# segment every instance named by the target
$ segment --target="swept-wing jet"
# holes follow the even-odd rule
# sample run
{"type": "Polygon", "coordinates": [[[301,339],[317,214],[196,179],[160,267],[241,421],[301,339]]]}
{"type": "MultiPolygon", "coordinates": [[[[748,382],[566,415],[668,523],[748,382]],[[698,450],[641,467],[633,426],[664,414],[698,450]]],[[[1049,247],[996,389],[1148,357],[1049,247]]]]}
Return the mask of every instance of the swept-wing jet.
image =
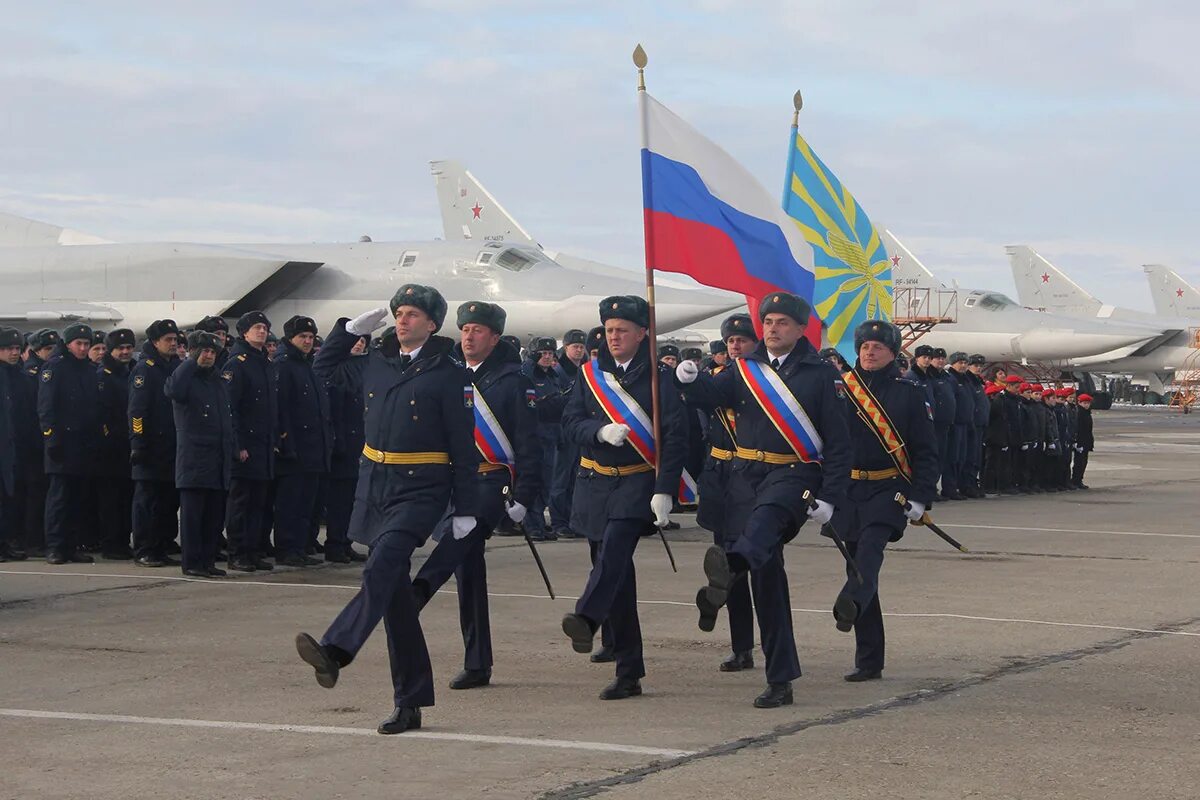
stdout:
{"type": "Polygon", "coordinates": [[[1195,289],[1174,271],[1164,265],[1143,265],[1147,277],[1156,313],[1163,318],[1175,318],[1200,319],[1200,290],[1195,289]]]}
{"type": "Polygon", "coordinates": [[[1079,319],[1089,319],[1109,325],[1139,326],[1154,335],[1137,346],[1117,348],[1089,357],[1072,359],[1069,366],[1094,372],[1129,373],[1147,383],[1151,391],[1161,394],[1171,380],[1174,371],[1192,362],[1197,351],[1191,330],[1200,324],[1200,320],[1190,320],[1175,316],[1167,317],[1105,304],[1085,290],[1033,249],[1024,245],[1006,247],[1020,300],[1023,305],[1079,319]]]}
{"type": "MultiPolygon", "coordinates": [[[[922,344],[982,354],[991,361],[1021,362],[1033,361],[1056,366],[1065,365],[1073,359],[1136,345],[1154,336],[1155,332],[1136,326],[1105,324],[1062,315],[1046,314],[1024,308],[1002,293],[988,290],[957,290],[956,321],[937,324],[919,340],[922,344]]],[[[893,263],[892,273],[896,302],[895,313],[898,318],[942,317],[947,309],[940,308],[950,290],[893,234],[885,230],[881,235],[893,263]]]]}
{"type": "MultiPolygon", "coordinates": [[[[463,301],[481,299],[502,303],[508,312],[508,331],[518,336],[559,335],[569,327],[587,328],[597,323],[598,301],[611,294],[641,294],[645,288],[634,273],[604,274],[558,263],[537,247],[523,242],[485,241],[360,242],[343,244],[275,244],[113,243],[48,224],[0,214],[0,273],[9,277],[0,306],[0,323],[28,330],[82,320],[104,328],[121,326],[140,331],[156,318],[172,317],[185,327],[208,315],[236,316],[260,308],[279,325],[295,313],[310,315],[326,330],[339,316],[352,316],[387,301],[401,284],[415,282],[438,286],[452,311],[463,301]]],[[[685,288],[665,288],[657,294],[658,321],[666,331],[738,305],[728,294],[685,288]]]]}

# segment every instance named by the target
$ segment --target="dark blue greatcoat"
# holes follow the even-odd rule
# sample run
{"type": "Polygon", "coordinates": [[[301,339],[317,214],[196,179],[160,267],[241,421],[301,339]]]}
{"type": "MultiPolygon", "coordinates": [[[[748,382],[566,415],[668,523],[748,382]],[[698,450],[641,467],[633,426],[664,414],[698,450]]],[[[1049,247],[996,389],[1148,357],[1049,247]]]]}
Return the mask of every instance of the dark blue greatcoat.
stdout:
{"type": "Polygon", "coordinates": [[[221,377],[227,384],[238,450],[247,450],[248,458],[244,463],[235,458],[232,477],[248,480],[265,481],[274,478],[275,445],[279,442],[276,428],[278,417],[275,371],[275,365],[267,356],[265,351],[254,348],[243,339],[238,339],[231,350],[229,360],[219,369],[221,377]]]}
{"type": "Polygon", "coordinates": [[[276,370],[279,442],[275,468],[277,476],[329,472],[334,436],[326,387],[313,371],[311,357],[303,353],[289,341],[284,341],[274,359],[276,370]]]}
{"type": "Polygon", "coordinates": [[[97,473],[97,454],[102,452],[103,434],[102,382],[93,363],[65,352],[48,361],[41,371],[38,398],[38,413],[45,444],[45,470],[47,474],[83,476],[97,473]]]}
{"type": "MultiPolygon", "coordinates": [[[[854,372],[878,402],[905,448],[913,474],[911,483],[902,477],[874,481],[851,480],[847,505],[834,512],[833,527],[848,541],[856,541],[861,530],[869,525],[884,525],[892,530],[891,542],[902,538],[907,522],[902,508],[895,500],[895,494],[901,493],[911,500],[929,505],[935,497],[939,470],[938,455],[932,420],[926,404],[924,388],[902,376],[897,364],[893,362],[881,370],[865,371],[856,365],[854,372]]],[[[850,403],[849,433],[853,452],[851,469],[877,471],[891,469],[896,465],[881,443],[873,425],[850,403]]]]}
{"type": "Polygon", "coordinates": [[[127,414],[131,365],[117,360],[107,353],[97,367],[97,373],[104,386],[104,406],[103,415],[104,449],[100,459],[102,473],[115,476],[128,472],[130,451],[127,414]]]}
{"type": "MultiPolygon", "coordinates": [[[[18,394],[21,390],[19,372],[4,365],[0,365],[0,498],[15,494],[17,462],[17,423],[16,416],[13,412],[18,403],[18,394]]],[[[3,529],[4,518],[0,516],[0,542],[4,542],[4,537],[13,535],[3,529]]]]}
{"type": "Polygon", "coordinates": [[[7,400],[0,412],[8,416],[12,429],[12,454],[15,458],[15,467],[24,478],[32,478],[31,473],[39,472],[43,463],[43,447],[37,412],[37,389],[40,382],[37,375],[30,376],[21,364],[11,365],[0,364],[0,369],[8,378],[7,400]]]}
{"type": "Polygon", "coordinates": [[[134,366],[130,374],[128,415],[131,451],[140,453],[140,459],[132,468],[133,480],[173,482],[175,474],[176,435],[172,405],[164,391],[166,380],[180,363],[177,357],[173,356],[163,359],[150,341],[143,345],[142,356],[134,366]]]}
{"type": "MultiPolygon", "coordinates": [[[[851,453],[846,426],[846,411],[840,372],[820,358],[807,340],[801,339],[780,367],[778,374],[812,421],[824,443],[822,462],[778,465],[738,458],[734,460],[733,473],[740,478],[741,492],[729,491],[727,536],[737,538],[753,508],[769,505],[779,507],[787,513],[796,529],[806,520],[806,507],[801,496],[804,490],[811,490],[816,497],[838,507],[845,503],[849,480],[851,453]]],[[[793,454],[793,450],[761,408],[735,367],[713,377],[701,374],[695,382],[684,387],[686,398],[699,404],[732,408],[736,412],[738,445],[746,449],[781,454],[793,454]]],[[[760,342],[756,350],[745,357],[769,366],[771,359],[764,343],[760,342]]]]}
{"type": "MultiPolygon", "coordinates": [[[[661,493],[676,497],[687,451],[687,423],[684,406],[670,370],[662,368],[649,357],[649,342],[646,338],[619,383],[650,417],[651,410],[651,379],[656,376],[659,383],[661,442],[659,448],[660,469],[656,478],[654,471],[625,476],[605,476],[578,465],[570,528],[586,535],[592,541],[602,542],[607,521],[616,519],[644,521],[644,536],[655,532],[649,503],[652,495],[661,493]]],[[[580,445],[580,456],[609,467],[626,467],[646,463],[629,443],[617,447],[597,440],[598,430],[612,421],[601,407],[581,373],[572,390],[562,417],[564,435],[580,445]]],[[[616,365],[606,343],[602,343],[597,358],[598,367],[604,372],[614,372],[616,365]]]]}
{"type": "Polygon", "coordinates": [[[949,426],[955,423],[957,414],[955,386],[947,371],[931,365],[926,369],[927,382],[931,388],[935,399],[934,410],[934,423],[936,428],[949,426]]]}
{"type": "MultiPolygon", "coordinates": [[[[369,357],[369,351],[359,356],[350,355],[343,358],[339,353],[328,353],[324,346],[313,362],[314,374],[327,386],[334,436],[334,447],[331,460],[331,479],[352,480],[358,476],[359,461],[365,441],[365,413],[363,380],[369,357]]],[[[344,333],[348,318],[341,318],[334,328],[344,333]]],[[[361,337],[355,335],[350,346],[361,337]]]]}
{"type": "MultiPolygon", "coordinates": [[[[477,498],[477,469],[480,458],[474,443],[474,414],[468,402],[472,389],[464,367],[453,355],[454,342],[443,336],[431,336],[408,367],[402,366],[398,343],[393,333],[374,342],[361,373],[365,402],[365,445],[378,451],[403,453],[422,452],[449,453],[452,464],[385,464],[361,457],[350,536],[353,541],[372,546],[386,532],[405,531],[424,539],[432,532],[452,501],[457,515],[480,516],[477,498]]],[[[334,364],[347,361],[358,337],[345,331],[344,321],[327,338],[320,354],[334,364]]],[[[334,370],[329,381],[339,385],[349,374],[334,370]]]]}
{"type": "Polygon", "coordinates": [[[226,491],[230,488],[236,443],[227,384],[215,368],[201,368],[194,358],[185,359],[167,380],[164,393],[172,400],[177,438],[177,448],[175,482],[178,489],[198,489],[226,491]]]}

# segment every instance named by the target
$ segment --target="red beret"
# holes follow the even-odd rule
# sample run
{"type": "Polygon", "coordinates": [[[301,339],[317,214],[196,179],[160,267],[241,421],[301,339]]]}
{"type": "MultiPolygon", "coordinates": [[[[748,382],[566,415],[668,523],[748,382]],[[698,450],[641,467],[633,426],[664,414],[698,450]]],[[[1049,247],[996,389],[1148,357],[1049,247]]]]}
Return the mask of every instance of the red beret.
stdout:
{"type": "Polygon", "coordinates": [[[1034,388],[1033,385],[1027,382],[1023,382],[1019,387],[1019,391],[1022,393],[1030,391],[1034,388]]]}
{"type": "Polygon", "coordinates": [[[1035,383],[1031,385],[1034,390],[1040,392],[1044,391],[1043,385],[1039,383],[1035,383]]]}
{"type": "Polygon", "coordinates": [[[1091,402],[1093,398],[1091,395],[1085,393],[1078,396],[1078,402],[1091,402]]]}
{"type": "Polygon", "coordinates": [[[1045,389],[1042,393],[1042,397],[1053,397],[1057,396],[1056,390],[1052,389],[1045,389]]]}
{"type": "Polygon", "coordinates": [[[1065,398],[1070,397],[1074,392],[1073,388],[1065,387],[1057,390],[1055,394],[1059,397],[1065,398]]]}
{"type": "Polygon", "coordinates": [[[1024,379],[1020,376],[1015,374],[1007,375],[1006,382],[1010,384],[1017,383],[1015,384],[1020,384],[1024,382],[1024,379]]]}

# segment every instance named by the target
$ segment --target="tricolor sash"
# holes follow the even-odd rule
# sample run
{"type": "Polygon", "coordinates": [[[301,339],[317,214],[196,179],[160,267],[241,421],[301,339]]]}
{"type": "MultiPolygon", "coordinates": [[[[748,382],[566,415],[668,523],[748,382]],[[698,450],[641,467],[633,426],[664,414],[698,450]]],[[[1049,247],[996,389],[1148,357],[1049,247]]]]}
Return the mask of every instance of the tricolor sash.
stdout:
{"type": "Polygon", "coordinates": [[[912,471],[904,442],[899,437],[886,413],[873,395],[860,379],[856,370],[850,370],[842,376],[859,417],[874,433],[902,476],[911,483],[912,471]]]}
{"type": "Polygon", "coordinates": [[[511,473],[515,467],[515,454],[509,439],[486,401],[482,392],[477,389],[474,392],[474,412],[475,426],[474,435],[476,446],[483,459],[488,463],[507,466],[511,473]]]}
{"type": "Polygon", "coordinates": [[[808,463],[820,463],[823,442],[814,425],[802,406],[773,368],[755,359],[741,358],[736,361],[737,369],[747,387],[759,406],[801,461],[808,463]]]}
{"type": "MultiPolygon", "coordinates": [[[[618,378],[612,373],[601,370],[597,360],[593,359],[580,366],[585,383],[611,422],[628,426],[630,431],[626,441],[650,466],[657,467],[657,455],[651,419],[633,397],[621,386],[618,378]]],[[[678,497],[681,503],[696,503],[696,483],[686,470],[682,470],[678,497]]],[[[652,378],[658,377],[651,371],[652,378]]]]}

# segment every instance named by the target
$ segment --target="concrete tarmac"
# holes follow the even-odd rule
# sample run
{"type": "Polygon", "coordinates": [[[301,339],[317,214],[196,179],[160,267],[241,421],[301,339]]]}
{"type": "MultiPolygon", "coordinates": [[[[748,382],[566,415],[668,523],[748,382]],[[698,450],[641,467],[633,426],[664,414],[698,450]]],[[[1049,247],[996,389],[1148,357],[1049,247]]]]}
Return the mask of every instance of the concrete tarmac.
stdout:
{"type": "Polygon", "coordinates": [[[889,549],[881,582],[889,648],[884,680],[854,685],[841,680],[852,665],[853,637],[836,631],[829,609],[844,579],[839,555],[809,524],[786,552],[803,677],[795,685],[795,706],[757,711],[750,703],[764,686],[761,652],[755,670],[727,675],[716,668],[729,649],[725,619],[711,635],[698,630],[693,602],[708,534],[689,525],[672,537],[680,572],[673,575],[659,541],[645,538],[636,555],[648,674],[643,697],[607,703],[596,697],[613,672],[572,651],[558,624],[587,578],[588,558],[584,541],[559,541],[540,548],[560,598],[550,601],[522,540],[493,538],[488,557],[496,664],[492,686],[464,692],[444,688],[463,658],[455,596],[444,591],[422,616],[440,690],[420,732],[384,738],[373,729],[391,711],[386,646],[380,629],[332,691],[319,688],[291,642],[301,629],[318,636],[358,587],[357,565],[283,570],[221,580],[184,580],[177,569],[144,570],[123,561],[54,567],[35,561],[0,565],[0,798],[629,798],[778,797],[835,798],[1200,798],[1200,525],[1200,417],[1155,410],[1096,412],[1097,450],[1087,475],[1088,491],[937,504],[932,515],[973,552],[963,556],[918,527],[889,549]]]}

